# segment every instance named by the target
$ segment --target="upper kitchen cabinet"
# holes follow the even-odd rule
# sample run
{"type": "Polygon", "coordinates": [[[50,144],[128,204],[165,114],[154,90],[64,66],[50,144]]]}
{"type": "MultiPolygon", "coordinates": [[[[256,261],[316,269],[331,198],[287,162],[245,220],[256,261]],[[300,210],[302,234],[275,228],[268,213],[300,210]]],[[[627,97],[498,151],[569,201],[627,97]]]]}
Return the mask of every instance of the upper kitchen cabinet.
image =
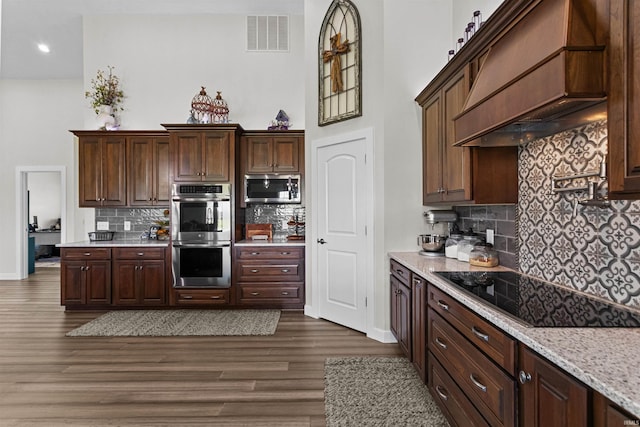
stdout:
{"type": "Polygon", "coordinates": [[[241,160],[243,167],[243,172],[248,174],[259,173],[298,173],[302,171],[304,167],[304,131],[246,131],[241,140],[241,160]]]}
{"type": "Polygon", "coordinates": [[[128,206],[169,206],[170,190],[169,135],[164,131],[153,132],[127,137],[127,160],[128,172],[127,178],[128,206]]]}
{"type": "Polygon", "coordinates": [[[640,80],[637,73],[640,66],[640,0],[610,0],[610,23],[608,57],[609,62],[608,85],[608,127],[609,197],[613,199],[640,199],[640,80]]]}
{"type": "Polygon", "coordinates": [[[242,132],[242,128],[238,125],[226,124],[222,125],[214,124],[191,124],[169,125],[162,125],[169,130],[171,149],[173,182],[192,182],[196,181],[211,182],[228,182],[233,181],[235,150],[239,136],[242,132]]]}
{"type": "Polygon", "coordinates": [[[126,136],[119,132],[93,131],[72,131],[79,139],[79,207],[126,206],[126,136]]]}
{"type": "Polygon", "coordinates": [[[499,147],[485,148],[454,147],[455,137],[453,120],[461,111],[471,86],[470,76],[472,68],[471,62],[463,64],[453,73],[430,84],[416,99],[423,111],[423,205],[443,203],[451,204],[464,203],[489,204],[494,203],[517,203],[517,147],[499,147]]]}

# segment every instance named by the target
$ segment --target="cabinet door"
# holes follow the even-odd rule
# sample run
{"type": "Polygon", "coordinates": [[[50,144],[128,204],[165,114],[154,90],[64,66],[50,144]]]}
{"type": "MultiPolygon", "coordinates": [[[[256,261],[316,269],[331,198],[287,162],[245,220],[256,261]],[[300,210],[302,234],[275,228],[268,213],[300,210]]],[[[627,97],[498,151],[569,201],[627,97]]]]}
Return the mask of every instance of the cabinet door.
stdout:
{"type": "Polygon", "coordinates": [[[399,328],[399,323],[397,297],[399,291],[398,289],[400,285],[399,281],[393,276],[390,276],[390,308],[391,316],[390,329],[395,338],[399,341],[400,337],[399,328]]]}
{"type": "Polygon", "coordinates": [[[616,427],[628,425],[638,425],[636,417],[625,411],[616,404],[599,393],[594,391],[593,393],[594,419],[593,427],[616,427]]]}
{"type": "Polygon", "coordinates": [[[640,0],[610,0],[610,41],[607,49],[609,57],[608,76],[608,134],[609,152],[608,185],[611,198],[632,199],[640,199],[640,86],[637,75],[640,63],[640,0]]]}
{"type": "Polygon", "coordinates": [[[153,190],[153,183],[154,173],[153,166],[154,160],[153,139],[146,137],[133,137],[128,139],[128,167],[129,173],[127,187],[128,185],[129,205],[134,206],[152,206],[154,197],[153,190]]]}
{"type": "Polygon", "coordinates": [[[165,281],[165,263],[161,260],[147,260],[140,263],[138,272],[139,278],[137,285],[139,294],[138,301],[144,305],[159,305],[164,304],[166,300],[165,295],[166,286],[165,281]]]}
{"type": "Polygon", "coordinates": [[[126,165],[125,161],[126,157],[126,142],[124,137],[114,137],[108,136],[103,139],[102,150],[102,206],[126,206],[126,165]]]}
{"type": "Polygon", "coordinates": [[[264,136],[252,136],[245,139],[247,158],[245,167],[247,173],[268,173],[273,171],[273,160],[274,156],[271,138],[264,136]]]}
{"type": "Polygon", "coordinates": [[[442,90],[443,108],[442,167],[442,177],[443,187],[442,200],[447,202],[471,200],[471,165],[470,148],[452,146],[455,140],[455,131],[453,118],[461,112],[470,88],[468,73],[466,69],[453,78],[442,90]]]}
{"type": "Polygon", "coordinates": [[[412,353],[413,364],[424,383],[426,383],[426,326],[427,322],[426,297],[426,284],[425,280],[418,276],[412,275],[412,287],[411,291],[412,303],[412,317],[411,321],[412,333],[412,353]]]}
{"type": "Polygon", "coordinates": [[[113,281],[114,303],[116,305],[136,305],[138,301],[137,295],[136,282],[139,262],[131,260],[115,260],[113,266],[113,281]]]}
{"type": "Polygon", "coordinates": [[[204,134],[204,160],[203,167],[204,173],[203,180],[208,181],[229,181],[230,175],[229,165],[230,161],[230,140],[229,133],[225,132],[208,132],[204,134]]]}
{"type": "Polygon", "coordinates": [[[168,206],[170,202],[170,159],[169,138],[166,137],[156,139],[154,154],[154,205],[168,206]]]}
{"type": "Polygon", "coordinates": [[[61,264],[61,305],[77,305],[86,304],[86,298],[85,261],[65,261],[63,260],[61,264]]]}
{"type": "Polygon", "coordinates": [[[273,153],[273,168],[274,172],[297,172],[300,170],[299,161],[299,153],[300,147],[299,138],[295,137],[276,136],[272,139],[273,153]]]}
{"type": "Polygon", "coordinates": [[[102,169],[102,158],[100,141],[98,137],[82,137],[79,142],[79,207],[96,207],[101,205],[102,191],[102,183],[101,179],[102,169]]]}
{"type": "Polygon", "coordinates": [[[440,202],[442,199],[442,171],[441,144],[441,136],[442,132],[441,125],[441,96],[438,94],[430,99],[423,108],[423,163],[422,167],[423,173],[423,204],[427,205],[434,202],[440,202]]]}
{"type": "Polygon", "coordinates": [[[111,261],[87,261],[85,269],[86,277],[86,286],[87,304],[111,304],[111,261]]]}
{"type": "Polygon", "coordinates": [[[520,385],[520,425],[527,427],[565,426],[567,427],[588,425],[588,388],[526,347],[521,346],[520,369],[520,379],[525,383],[520,385]]]}
{"type": "Polygon", "coordinates": [[[202,164],[202,152],[201,135],[198,133],[186,133],[174,134],[172,137],[173,150],[174,178],[175,181],[200,181],[203,175],[202,164]]]}

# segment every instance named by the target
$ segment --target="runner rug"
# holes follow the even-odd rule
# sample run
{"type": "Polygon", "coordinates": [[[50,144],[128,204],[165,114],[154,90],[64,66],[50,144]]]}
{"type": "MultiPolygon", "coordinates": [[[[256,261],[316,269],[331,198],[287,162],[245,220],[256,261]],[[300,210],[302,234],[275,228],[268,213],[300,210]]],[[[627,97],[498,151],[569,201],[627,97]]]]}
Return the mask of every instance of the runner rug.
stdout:
{"type": "Polygon", "coordinates": [[[328,358],[325,362],[325,407],[326,423],[327,427],[338,426],[445,426],[449,425],[435,403],[410,362],[406,358],[372,357],[348,357],[346,358],[328,358]]]}
{"type": "Polygon", "coordinates": [[[116,336],[237,336],[260,335],[274,335],[280,316],[280,310],[122,310],[109,312],[67,333],[66,336],[74,337],[83,336],[101,336],[105,337],[116,336]]]}

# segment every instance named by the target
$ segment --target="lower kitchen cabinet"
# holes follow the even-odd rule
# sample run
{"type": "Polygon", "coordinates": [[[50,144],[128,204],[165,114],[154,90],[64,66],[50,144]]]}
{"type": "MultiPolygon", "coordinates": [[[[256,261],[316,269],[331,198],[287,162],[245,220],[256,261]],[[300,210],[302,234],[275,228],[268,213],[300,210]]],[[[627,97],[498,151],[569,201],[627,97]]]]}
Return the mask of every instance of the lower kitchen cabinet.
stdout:
{"type": "Polygon", "coordinates": [[[226,305],[230,304],[230,293],[229,289],[173,289],[171,305],[182,306],[189,306],[193,305],[202,306],[209,306],[226,305]]]}
{"type": "Polygon", "coordinates": [[[166,305],[165,248],[126,247],[128,248],[114,248],[113,275],[113,304],[117,306],[142,306],[146,305],[159,306],[166,305]]]}
{"type": "Polygon", "coordinates": [[[111,250],[107,248],[61,248],[61,304],[68,307],[79,307],[89,305],[111,305],[111,250]]]}
{"type": "Polygon", "coordinates": [[[410,283],[411,273],[407,268],[392,260],[390,266],[390,283],[391,293],[390,297],[391,323],[391,330],[405,356],[411,361],[413,357],[412,346],[411,311],[412,303],[410,283]]]}
{"type": "Polygon", "coordinates": [[[593,396],[593,400],[594,418],[593,427],[615,427],[629,425],[640,425],[640,420],[636,417],[627,412],[601,394],[594,391],[593,396]]]}
{"type": "Polygon", "coordinates": [[[527,427],[564,426],[568,427],[589,425],[589,388],[528,348],[521,344],[520,349],[520,371],[519,376],[520,384],[520,426],[527,427]]]}
{"type": "Polygon", "coordinates": [[[235,251],[234,273],[232,276],[238,305],[246,306],[301,309],[304,305],[304,263],[304,247],[296,247],[284,245],[278,246],[272,244],[261,246],[236,246],[235,251]]]}

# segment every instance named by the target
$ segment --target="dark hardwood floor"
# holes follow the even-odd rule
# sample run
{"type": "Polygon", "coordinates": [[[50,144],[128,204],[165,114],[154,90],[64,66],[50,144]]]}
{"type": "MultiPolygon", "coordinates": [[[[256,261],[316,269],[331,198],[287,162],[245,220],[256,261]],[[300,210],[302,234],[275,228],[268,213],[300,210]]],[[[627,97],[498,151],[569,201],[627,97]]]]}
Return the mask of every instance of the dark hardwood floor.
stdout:
{"type": "Polygon", "coordinates": [[[264,337],[162,337],[67,338],[64,333],[98,316],[102,312],[65,312],[59,301],[59,268],[39,268],[25,281],[0,281],[0,426],[175,426],[198,425],[251,426],[321,426],[325,424],[323,371],[325,357],[338,356],[377,355],[401,356],[397,344],[384,344],[368,339],[362,334],[326,321],[306,317],[300,312],[283,312],[275,335],[264,337]]]}

